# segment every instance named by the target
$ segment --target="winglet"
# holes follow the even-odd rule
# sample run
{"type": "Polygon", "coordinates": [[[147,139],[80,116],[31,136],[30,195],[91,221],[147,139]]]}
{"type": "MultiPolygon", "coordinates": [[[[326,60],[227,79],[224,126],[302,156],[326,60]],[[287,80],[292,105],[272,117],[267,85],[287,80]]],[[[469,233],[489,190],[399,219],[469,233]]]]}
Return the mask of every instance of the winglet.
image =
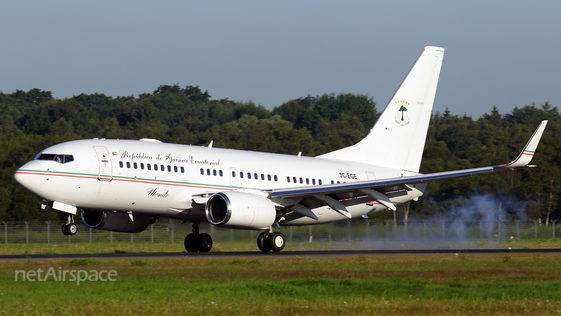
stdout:
{"type": "Polygon", "coordinates": [[[513,161],[507,164],[498,167],[514,168],[523,167],[530,163],[538,145],[548,121],[547,120],[543,120],[534,132],[532,136],[522,151],[517,158],[513,161]]]}

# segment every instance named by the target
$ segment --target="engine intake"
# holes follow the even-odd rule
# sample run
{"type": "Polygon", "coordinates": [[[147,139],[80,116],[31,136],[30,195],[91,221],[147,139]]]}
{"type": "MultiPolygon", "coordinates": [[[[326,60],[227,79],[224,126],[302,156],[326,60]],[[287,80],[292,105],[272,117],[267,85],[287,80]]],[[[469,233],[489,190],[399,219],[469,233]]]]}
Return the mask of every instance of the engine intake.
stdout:
{"type": "Polygon", "coordinates": [[[205,206],[205,213],[208,221],[214,225],[229,228],[254,229],[265,229],[271,226],[275,221],[277,214],[274,204],[269,200],[256,195],[242,192],[231,191],[215,193],[210,197],[205,206]]]}
{"type": "Polygon", "coordinates": [[[97,229],[110,231],[134,233],[140,232],[146,229],[149,224],[153,223],[151,215],[139,214],[133,214],[134,221],[132,221],[127,213],[87,210],[82,210],[82,215],[81,213],[82,220],[86,226],[97,229]]]}

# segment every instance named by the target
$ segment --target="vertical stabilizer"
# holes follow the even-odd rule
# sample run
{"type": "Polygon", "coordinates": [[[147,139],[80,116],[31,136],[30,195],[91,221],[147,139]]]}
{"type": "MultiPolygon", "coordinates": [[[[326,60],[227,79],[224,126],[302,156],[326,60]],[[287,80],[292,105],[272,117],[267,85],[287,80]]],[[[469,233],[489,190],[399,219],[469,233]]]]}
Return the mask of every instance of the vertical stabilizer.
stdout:
{"type": "Polygon", "coordinates": [[[385,167],[415,172],[419,171],[423,151],[430,119],[444,53],[444,48],[427,46],[422,53],[392,98],[367,136],[355,145],[319,156],[321,158],[362,162],[385,167]]]}

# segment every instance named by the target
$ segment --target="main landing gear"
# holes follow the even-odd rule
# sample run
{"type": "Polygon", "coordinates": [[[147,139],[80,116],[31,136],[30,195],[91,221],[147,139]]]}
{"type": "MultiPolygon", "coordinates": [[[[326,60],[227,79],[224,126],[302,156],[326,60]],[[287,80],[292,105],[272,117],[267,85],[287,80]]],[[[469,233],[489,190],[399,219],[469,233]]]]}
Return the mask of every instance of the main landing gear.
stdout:
{"type": "Polygon", "coordinates": [[[66,235],[75,235],[77,232],[77,227],[75,223],[74,224],[74,219],[73,215],[70,215],[69,214],[67,223],[63,224],[61,228],[63,234],[66,235]]]}
{"type": "Polygon", "coordinates": [[[184,242],[185,248],[188,252],[209,252],[212,247],[212,240],[211,236],[205,233],[199,233],[199,222],[194,222],[192,228],[192,233],[187,235],[184,242]]]}
{"type": "MultiPolygon", "coordinates": [[[[211,250],[213,242],[211,236],[206,233],[199,233],[199,222],[194,222],[192,228],[192,232],[186,236],[184,243],[185,249],[189,252],[208,252],[211,250]]],[[[271,228],[270,230],[260,233],[257,239],[257,247],[263,252],[279,252],[285,248],[285,238],[283,234],[279,232],[273,232],[271,228]]]]}
{"type": "Polygon", "coordinates": [[[269,231],[263,232],[258,236],[257,241],[258,248],[263,252],[267,252],[271,251],[278,252],[284,248],[285,244],[285,238],[283,234],[279,232],[272,232],[270,229],[269,231]]]}

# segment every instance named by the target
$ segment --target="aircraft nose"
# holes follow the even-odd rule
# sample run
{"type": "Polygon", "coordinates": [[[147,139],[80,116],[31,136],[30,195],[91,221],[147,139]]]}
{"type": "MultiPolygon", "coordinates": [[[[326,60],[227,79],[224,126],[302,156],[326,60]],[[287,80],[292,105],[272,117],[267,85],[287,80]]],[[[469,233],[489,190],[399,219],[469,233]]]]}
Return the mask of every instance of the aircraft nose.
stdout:
{"type": "Polygon", "coordinates": [[[26,189],[31,192],[36,192],[39,188],[41,182],[41,178],[38,174],[38,170],[42,170],[41,169],[40,163],[36,161],[32,161],[19,168],[14,174],[14,178],[16,182],[26,189]]]}

